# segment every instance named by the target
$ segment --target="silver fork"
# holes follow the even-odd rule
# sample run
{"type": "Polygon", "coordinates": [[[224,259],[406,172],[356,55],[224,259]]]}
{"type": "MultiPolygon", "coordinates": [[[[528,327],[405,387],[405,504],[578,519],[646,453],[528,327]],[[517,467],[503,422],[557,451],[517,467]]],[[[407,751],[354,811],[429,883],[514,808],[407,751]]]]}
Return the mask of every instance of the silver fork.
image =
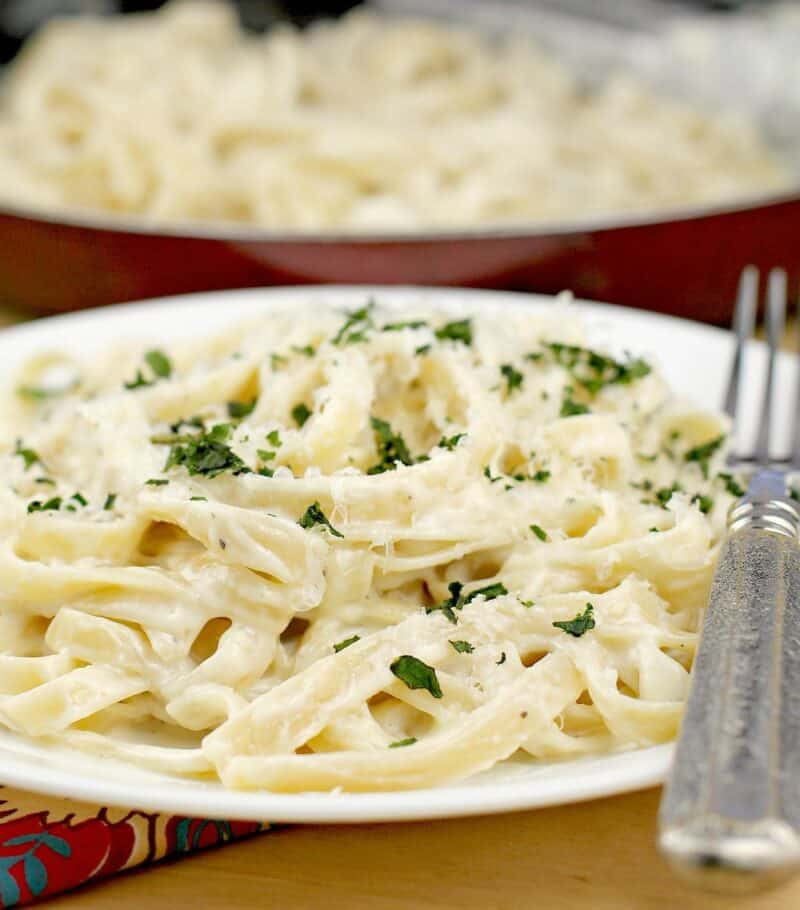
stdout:
{"type": "MultiPolygon", "coordinates": [[[[729,466],[752,473],[747,491],[730,512],[727,537],[720,554],[692,676],[691,690],[673,763],[659,812],[659,849],[676,871],[697,884],[717,890],[753,890],[773,884],[800,870],[800,561],[798,504],[787,494],[786,473],[800,468],[800,384],[795,405],[792,451],[788,457],[771,457],[770,444],[776,386],[776,361],[786,313],[786,273],[774,269],[768,277],[766,322],[769,351],[766,381],[754,449],[729,455],[729,466]]],[[[744,377],[745,346],[753,331],[758,298],[759,272],[750,266],[742,273],[734,320],[736,347],[724,406],[737,425],[740,385],[744,377]]]]}

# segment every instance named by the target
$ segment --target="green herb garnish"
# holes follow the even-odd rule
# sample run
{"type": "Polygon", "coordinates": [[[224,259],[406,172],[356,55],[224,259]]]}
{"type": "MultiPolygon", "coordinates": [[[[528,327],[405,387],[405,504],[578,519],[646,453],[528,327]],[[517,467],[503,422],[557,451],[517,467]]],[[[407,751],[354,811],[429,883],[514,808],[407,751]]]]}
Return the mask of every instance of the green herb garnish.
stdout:
{"type": "Polygon", "coordinates": [[[725,436],[721,435],[706,443],[692,448],[686,452],[684,457],[687,462],[697,462],[701,469],[704,478],[708,478],[709,468],[709,462],[714,453],[722,446],[725,440],[725,436]]]}
{"type": "Polygon", "coordinates": [[[23,447],[21,439],[17,439],[14,454],[22,458],[24,463],[25,472],[29,470],[31,466],[37,463],[41,463],[41,460],[38,454],[33,449],[23,447]]]}
{"type": "Polygon", "coordinates": [[[418,740],[414,737],[409,737],[404,739],[393,742],[389,744],[388,748],[396,748],[409,746],[415,744],[418,740]]]}
{"type": "Polygon", "coordinates": [[[344,538],[343,534],[334,528],[322,510],[318,501],[310,505],[297,523],[304,529],[310,529],[317,525],[327,528],[330,533],[339,538],[344,538]]]}
{"type": "Polygon", "coordinates": [[[410,689],[425,689],[435,698],[442,698],[442,692],[438,680],[435,669],[412,655],[402,655],[390,664],[390,671],[410,689]]]}
{"type": "Polygon", "coordinates": [[[651,373],[651,366],[642,359],[632,359],[622,362],[592,350],[578,346],[554,342],[545,345],[546,349],[552,354],[556,362],[567,370],[576,382],[580,383],[590,394],[594,395],[607,385],[618,384],[629,384],[651,373]]]}
{"type": "Polygon", "coordinates": [[[145,353],[144,358],[146,364],[152,373],[154,377],[147,379],[141,369],[137,370],[134,380],[124,383],[124,388],[131,390],[154,385],[160,379],[168,379],[172,374],[172,365],[169,359],[162,351],[155,349],[145,353]]]}
{"type": "Polygon", "coordinates": [[[551,476],[551,472],[547,470],[537,470],[531,479],[535,482],[540,483],[545,483],[551,476]]]}
{"type": "Polygon", "coordinates": [[[366,341],[366,331],[374,327],[372,319],[372,311],[375,305],[373,301],[364,307],[348,312],[346,320],[332,340],[332,344],[337,345],[366,341]]]}
{"type": "Polygon", "coordinates": [[[443,448],[453,452],[460,440],[466,437],[466,433],[459,433],[448,438],[443,436],[437,444],[437,448],[443,448]]]}
{"type": "Polygon", "coordinates": [[[470,642],[463,640],[448,640],[451,645],[457,653],[471,653],[475,651],[474,646],[470,642]]]}
{"type": "Polygon", "coordinates": [[[56,511],[60,509],[62,504],[62,500],[61,497],[54,497],[44,502],[37,500],[30,502],[27,507],[27,511],[29,514],[37,512],[50,511],[56,511]]]}
{"type": "Polygon", "coordinates": [[[468,346],[471,345],[473,339],[471,318],[449,322],[435,331],[435,337],[439,340],[449,340],[462,343],[468,346]]]}
{"type": "Polygon", "coordinates": [[[288,358],[282,355],[275,353],[271,353],[270,358],[271,368],[273,372],[288,362],[288,358]]]}
{"type": "Polygon", "coordinates": [[[379,461],[367,470],[368,474],[373,475],[396,469],[398,462],[408,466],[413,465],[414,461],[402,436],[394,432],[388,422],[372,416],[371,420],[379,461]]]}
{"type": "Polygon", "coordinates": [[[463,584],[458,581],[452,581],[448,586],[450,597],[441,603],[433,607],[427,608],[425,612],[429,614],[440,610],[451,623],[456,624],[457,618],[454,612],[455,609],[460,609],[463,605],[461,598],[461,593],[463,589],[463,584]]]}
{"type": "Polygon", "coordinates": [[[169,480],[167,479],[151,478],[146,481],[144,485],[157,486],[164,486],[169,484],[169,480]]]}
{"type": "Polygon", "coordinates": [[[537,524],[531,524],[529,527],[530,529],[535,535],[539,540],[544,542],[549,539],[546,531],[537,524]]]}
{"type": "Polygon", "coordinates": [[[701,494],[695,494],[690,501],[693,503],[697,503],[701,513],[706,514],[711,511],[713,505],[713,501],[709,496],[701,494]]]}
{"type": "Polygon", "coordinates": [[[570,387],[565,387],[564,394],[560,411],[560,417],[565,418],[583,415],[591,412],[589,407],[584,404],[575,401],[572,396],[574,390],[570,387]]]}
{"type": "Polygon", "coordinates": [[[573,637],[580,637],[588,631],[594,628],[596,624],[593,615],[593,605],[587,602],[584,611],[576,616],[571,620],[552,622],[553,626],[562,630],[573,637]]]}
{"type": "Polygon", "coordinates": [[[338,653],[345,649],[356,642],[360,640],[360,635],[354,635],[351,637],[343,640],[333,645],[333,649],[335,653],[338,653]]]}
{"type": "Polygon", "coordinates": [[[427,322],[423,320],[415,320],[411,321],[399,322],[385,324],[381,329],[382,332],[388,332],[401,331],[407,329],[418,329],[429,326],[427,322]]]}
{"type": "Polygon", "coordinates": [[[476,590],[470,593],[462,603],[468,604],[478,597],[483,596],[487,601],[492,600],[500,596],[507,595],[509,592],[502,583],[498,582],[476,590]]]}
{"type": "Polygon", "coordinates": [[[309,358],[313,358],[315,356],[316,350],[312,345],[308,344],[304,346],[299,346],[293,345],[291,349],[297,354],[305,356],[309,358]]]}
{"type": "Polygon", "coordinates": [[[164,469],[166,471],[177,466],[184,466],[190,475],[200,474],[212,478],[229,469],[236,475],[251,471],[228,445],[231,429],[230,424],[217,424],[210,431],[169,438],[162,438],[158,440],[161,444],[172,444],[164,469]]]}
{"type": "Polygon", "coordinates": [[[506,395],[510,396],[515,389],[521,389],[524,379],[523,374],[518,371],[510,364],[504,364],[500,366],[500,371],[506,382],[506,395]]]}
{"type": "Polygon", "coordinates": [[[227,410],[228,414],[232,419],[241,420],[249,416],[254,411],[258,400],[255,396],[251,401],[247,402],[239,401],[229,401],[227,404],[227,410]]]}
{"type": "Polygon", "coordinates": [[[80,492],[76,492],[69,498],[84,507],[88,506],[88,502],[84,496],[80,492]]]}
{"type": "Polygon", "coordinates": [[[725,473],[719,472],[716,477],[724,482],[726,491],[735,497],[739,498],[745,495],[745,489],[741,486],[733,475],[729,473],[725,473]]]}
{"type": "Polygon", "coordinates": [[[415,349],[415,355],[420,356],[427,355],[430,351],[432,346],[429,344],[424,344],[415,349]]]}
{"type": "Polygon", "coordinates": [[[103,510],[108,511],[113,510],[118,494],[116,493],[109,493],[106,498],[104,503],[103,510]]]}
{"type": "Polygon", "coordinates": [[[291,416],[301,429],[312,415],[312,413],[305,403],[301,402],[294,406],[291,412],[291,416]]]}

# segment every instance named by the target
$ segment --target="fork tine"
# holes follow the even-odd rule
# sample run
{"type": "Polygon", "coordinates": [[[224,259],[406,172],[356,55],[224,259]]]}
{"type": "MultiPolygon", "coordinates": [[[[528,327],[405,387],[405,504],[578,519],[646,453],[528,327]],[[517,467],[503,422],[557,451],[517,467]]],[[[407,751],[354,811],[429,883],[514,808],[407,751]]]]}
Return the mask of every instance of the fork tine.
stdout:
{"type": "Polygon", "coordinates": [[[757,306],[759,271],[753,266],[747,266],[742,272],[738,288],[733,324],[735,336],[735,349],[723,408],[733,421],[735,429],[739,396],[740,381],[743,367],[744,353],[746,343],[753,333],[757,306]]]}
{"type": "Polygon", "coordinates": [[[769,460],[769,449],[776,361],[785,322],[787,279],[786,272],[781,269],[772,269],[769,275],[767,295],[766,326],[768,346],[768,365],[755,452],[755,460],[760,464],[767,464],[769,460]]]}

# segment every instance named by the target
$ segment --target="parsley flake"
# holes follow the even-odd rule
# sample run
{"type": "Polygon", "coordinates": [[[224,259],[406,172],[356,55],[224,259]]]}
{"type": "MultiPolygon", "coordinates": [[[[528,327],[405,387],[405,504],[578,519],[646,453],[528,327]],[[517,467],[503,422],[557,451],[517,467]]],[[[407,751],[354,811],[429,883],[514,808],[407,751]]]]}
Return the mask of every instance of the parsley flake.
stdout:
{"type": "Polygon", "coordinates": [[[322,510],[318,501],[310,505],[297,523],[304,529],[310,529],[317,525],[321,526],[336,537],[340,538],[344,538],[343,534],[334,528],[322,510]]]}
{"type": "Polygon", "coordinates": [[[280,434],[278,429],[273,429],[275,430],[270,431],[266,436],[267,441],[272,445],[279,448],[282,443],[281,442],[280,434]]]}
{"type": "Polygon", "coordinates": [[[343,640],[333,645],[333,649],[335,653],[338,653],[360,640],[360,635],[354,635],[351,637],[343,640]]]}
{"type": "Polygon", "coordinates": [[[414,460],[402,436],[394,432],[388,422],[376,417],[371,417],[371,425],[373,430],[379,461],[367,470],[368,474],[373,475],[396,469],[398,461],[407,466],[414,465],[414,460]]]}
{"type": "Polygon", "coordinates": [[[697,503],[699,509],[702,514],[707,514],[713,507],[713,499],[706,495],[702,494],[695,494],[690,501],[693,503],[697,503]]]}
{"type": "Polygon", "coordinates": [[[464,640],[448,640],[451,645],[457,653],[473,653],[475,649],[473,645],[469,642],[464,640]]]}
{"type": "Polygon", "coordinates": [[[510,364],[504,364],[500,366],[500,371],[506,382],[506,395],[510,396],[515,389],[521,389],[524,379],[523,374],[518,371],[510,364]]]}
{"type": "Polygon", "coordinates": [[[530,529],[540,541],[546,542],[549,539],[546,531],[537,524],[531,524],[529,527],[530,529]]]}
{"type": "Polygon", "coordinates": [[[473,336],[471,319],[464,319],[446,323],[445,325],[435,331],[435,337],[439,340],[449,340],[462,343],[468,346],[472,345],[473,336]]]}
{"type": "Polygon", "coordinates": [[[478,597],[483,596],[487,601],[492,600],[500,596],[506,595],[509,593],[504,584],[498,582],[473,591],[464,599],[464,604],[468,604],[478,597]]]}
{"type": "Polygon", "coordinates": [[[437,448],[443,448],[453,452],[460,440],[466,437],[466,433],[459,433],[448,438],[443,436],[437,444],[437,448]]]}
{"type": "Polygon", "coordinates": [[[292,351],[298,354],[309,358],[313,358],[315,356],[316,350],[311,344],[306,344],[308,345],[302,346],[292,345],[292,351]]]}
{"type": "Polygon", "coordinates": [[[718,479],[724,482],[726,491],[733,496],[739,498],[745,495],[745,489],[741,486],[733,475],[729,473],[721,473],[723,472],[717,474],[718,479]]]}
{"type": "Polygon", "coordinates": [[[415,330],[429,326],[427,322],[423,320],[413,320],[411,321],[388,323],[381,327],[381,332],[390,332],[401,331],[407,329],[415,330]]]}
{"type": "Polygon", "coordinates": [[[28,471],[33,464],[40,463],[41,465],[41,460],[38,454],[34,450],[24,447],[21,440],[17,438],[14,454],[22,458],[24,463],[24,470],[28,471]]]}
{"type": "Polygon", "coordinates": [[[361,342],[366,341],[366,331],[373,328],[372,311],[376,305],[370,301],[367,305],[347,313],[346,320],[332,340],[332,345],[337,345],[361,342]]]}
{"type": "Polygon", "coordinates": [[[164,486],[169,484],[169,480],[167,479],[151,478],[146,481],[144,485],[157,486],[164,486]]]}
{"type": "Polygon", "coordinates": [[[390,666],[390,671],[410,689],[425,689],[435,698],[442,698],[443,694],[439,684],[435,669],[412,655],[402,655],[392,662],[390,666]]]}
{"type": "Polygon", "coordinates": [[[109,493],[106,498],[104,503],[103,510],[110,511],[114,509],[115,504],[118,494],[116,493],[109,493]]]}
{"type": "Polygon", "coordinates": [[[531,479],[535,482],[540,483],[545,483],[552,476],[550,470],[537,470],[531,479]]]}
{"type": "Polygon", "coordinates": [[[291,416],[301,429],[312,415],[312,413],[305,403],[301,402],[294,406],[291,412],[291,416]]]}
{"type": "Polygon", "coordinates": [[[648,375],[651,371],[650,365],[645,360],[629,358],[626,362],[622,362],[587,348],[556,342],[544,345],[558,364],[568,371],[574,380],[584,387],[593,396],[607,385],[618,384],[629,384],[648,375]]]}
{"type": "Polygon", "coordinates": [[[28,514],[46,511],[57,511],[61,508],[62,502],[61,497],[54,497],[44,502],[37,500],[30,502],[27,507],[28,514]]]}
{"type": "Polygon", "coordinates": [[[76,492],[69,498],[84,507],[88,506],[88,502],[84,496],[80,492],[76,492]]]}
{"type": "Polygon", "coordinates": [[[172,373],[172,365],[170,360],[161,350],[155,349],[146,352],[144,356],[145,363],[153,374],[153,378],[147,379],[142,370],[138,369],[134,380],[124,383],[124,388],[128,390],[133,390],[138,388],[152,386],[160,379],[167,379],[171,377],[172,373]]]}
{"type": "Polygon", "coordinates": [[[404,739],[393,742],[389,744],[388,748],[396,748],[409,746],[415,744],[418,740],[414,737],[409,737],[404,739]]]}
{"type": "Polygon", "coordinates": [[[583,403],[577,402],[572,397],[574,391],[572,387],[566,387],[564,391],[564,395],[559,415],[560,417],[565,418],[582,415],[590,413],[589,407],[583,403]]]}
{"type": "Polygon", "coordinates": [[[594,628],[596,624],[593,616],[594,606],[590,603],[586,603],[584,611],[576,615],[572,620],[552,622],[553,626],[562,630],[573,637],[580,637],[588,631],[594,628]]]}
{"type": "Polygon", "coordinates": [[[697,462],[699,465],[704,478],[707,478],[709,473],[709,463],[712,456],[723,444],[726,438],[723,434],[704,444],[693,447],[686,452],[684,457],[686,462],[697,462]]]}
{"type": "Polygon", "coordinates": [[[229,401],[227,404],[227,410],[228,414],[232,419],[241,420],[249,416],[254,411],[258,400],[255,396],[251,401],[247,402],[239,401],[229,401]]]}
{"type": "Polygon", "coordinates": [[[426,613],[429,614],[440,610],[452,624],[457,624],[457,618],[454,612],[455,609],[460,609],[463,605],[461,598],[461,593],[463,589],[463,584],[458,581],[453,581],[448,586],[450,597],[440,604],[426,609],[426,613]]]}
{"type": "Polygon", "coordinates": [[[216,424],[210,431],[158,440],[162,443],[171,443],[171,448],[163,471],[168,471],[173,467],[184,466],[190,475],[202,475],[212,478],[225,471],[232,471],[236,475],[251,471],[228,445],[231,429],[230,424],[216,424]]]}

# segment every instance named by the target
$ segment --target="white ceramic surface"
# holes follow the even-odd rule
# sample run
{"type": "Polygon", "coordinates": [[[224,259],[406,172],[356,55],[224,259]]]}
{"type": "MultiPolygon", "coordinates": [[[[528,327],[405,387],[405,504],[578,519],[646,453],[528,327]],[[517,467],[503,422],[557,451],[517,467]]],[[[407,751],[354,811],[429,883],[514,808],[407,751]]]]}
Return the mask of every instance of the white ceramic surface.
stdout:
{"type": "MultiPolygon", "coordinates": [[[[397,821],[502,812],[601,797],[654,785],[662,780],[669,763],[672,746],[660,746],[637,751],[548,764],[513,760],[460,784],[425,790],[368,794],[316,793],[296,795],[226,791],[219,784],[180,780],[73,753],[59,752],[0,730],[0,782],[25,789],[102,804],[220,818],[319,823],[397,821]]],[[[216,292],[95,310],[31,323],[0,332],[0,381],[9,380],[19,362],[37,350],[59,348],[84,353],[133,338],[167,347],[175,341],[207,333],[238,318],[294,301],[310,301],[352,307],[372,297],[388,305],[425,301],[467,313],[493,308],[500,318],[503,307],[550,307],[553,298],[519,294],[456,289],[329,287],[216,292]]],[[[721,401],[732,344],[728,332],[659,315],[599,304],[575,302],[575,309],[585,315],[593,342],[640,353],[655,361],[673,387],[699,404],[714,408],[721,401]]],[[[781,360],[779,387],[788,388],[794,365],[787,356],[781,360]]],[[[747,411],[752,418],[758,391],[752,383],[747,390],[747,411]]],[[[758,345],[754,359],[763,362],[763,352],[758,345]]],[[[788,419],[778,429],[788,437],[788,419]]]]}

